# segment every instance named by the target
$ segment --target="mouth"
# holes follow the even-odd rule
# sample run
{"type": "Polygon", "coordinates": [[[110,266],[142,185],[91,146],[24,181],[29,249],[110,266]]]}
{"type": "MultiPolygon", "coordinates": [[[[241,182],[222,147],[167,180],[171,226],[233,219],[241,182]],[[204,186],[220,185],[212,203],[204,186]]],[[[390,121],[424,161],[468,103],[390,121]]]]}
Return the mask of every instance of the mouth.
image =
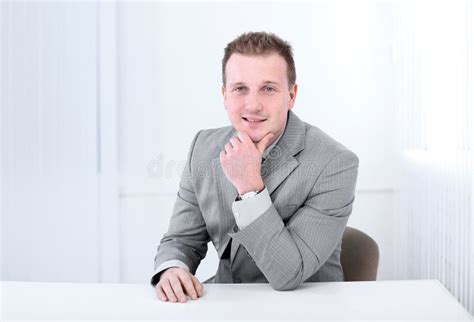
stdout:
{"type": "Polygon", "coordinates": [[[262,122],[266,121],[266,119],[251,117],[243,117],[241,118],[247,122],[254,124],[262,123],[262,122]]]}

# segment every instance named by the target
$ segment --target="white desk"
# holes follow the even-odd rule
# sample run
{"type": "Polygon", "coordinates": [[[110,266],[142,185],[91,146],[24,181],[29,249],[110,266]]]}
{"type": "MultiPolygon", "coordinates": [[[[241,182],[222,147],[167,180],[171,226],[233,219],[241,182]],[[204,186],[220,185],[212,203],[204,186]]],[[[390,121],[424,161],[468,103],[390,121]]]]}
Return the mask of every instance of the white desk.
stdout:
{"type": "Polygon", "coordinates": [[[185,304],[158,301],[151,285],[139,284],[97,284],[18,282],[1,282],[2,306],[2,321],[12,319],[32,320],[39,319],[77,320],[96,319],[127,319],[131,320],[148,319],[191,320],[206,319],[228,320],[226,319],[249,320],[269,319],[276,320],[314,320],[318,319],[347,320],[391,319],[396,320],[443,320],[448,321],[459,320],[468,321],[472,318],[438,281],[426,280],[422,281],[397,281],[330,283],[306,283],[295,291],[281,292],[272,290],[268,284],[205,284],[203,297],[194,301],[190,300],[185,304]]]}

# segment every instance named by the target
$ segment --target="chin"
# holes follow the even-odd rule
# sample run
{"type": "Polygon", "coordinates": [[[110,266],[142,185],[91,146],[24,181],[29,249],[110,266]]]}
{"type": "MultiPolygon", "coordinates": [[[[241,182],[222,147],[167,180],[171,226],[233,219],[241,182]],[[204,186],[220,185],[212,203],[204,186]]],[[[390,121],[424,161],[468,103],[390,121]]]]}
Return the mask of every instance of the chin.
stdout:
{"type": "Polygon", "coordinates": [[[265,128],[253,129],[253,130],[246,127],[245,125],[238,123],[234,125],[234,128],[239,132],[243,132],[247,133],[247,134],[254,143],[257,143],[262,140],[264,136],[270,132],[269,130],[265,128]]]}
{"type": "Polygon", "coordinates": [[[258,143],[259,142],[263,139],[264,135],[256,134],[249,134],[249,135],[251,139],[254,143],[258,143]]]}
{"type": "Polygon", "coordinates": [[[256,137],[250,136],[251,139],[253,143],[257,143],[262,139],[260,137],[256,137]]]}

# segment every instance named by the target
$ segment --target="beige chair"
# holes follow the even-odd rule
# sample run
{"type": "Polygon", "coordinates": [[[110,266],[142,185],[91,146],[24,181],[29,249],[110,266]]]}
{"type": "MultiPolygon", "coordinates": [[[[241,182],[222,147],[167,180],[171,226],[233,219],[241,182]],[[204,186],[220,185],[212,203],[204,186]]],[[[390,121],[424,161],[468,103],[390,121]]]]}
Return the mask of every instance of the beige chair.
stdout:
{"type": "Polygon", "coordinates": [[[379,258],[379,251],[377,243],[369,236],[363,232],[354,228],[347,227],[343,235],[341,250],[341,263],[344,273],[345,281],[376,281],[379,258]]]}
{"type": "MultiPolygon", "coordinates": [[[[379,259],[379,252],[377,243],[370,237],[361,231],[350,227],[346,227],[342,240],[341,251],[341,263],[343,270],[345,281],[375,281],[376,279],[379,259]]],[[[203,282],[204,283],[213,283],[215,275],[203,282]]]]}

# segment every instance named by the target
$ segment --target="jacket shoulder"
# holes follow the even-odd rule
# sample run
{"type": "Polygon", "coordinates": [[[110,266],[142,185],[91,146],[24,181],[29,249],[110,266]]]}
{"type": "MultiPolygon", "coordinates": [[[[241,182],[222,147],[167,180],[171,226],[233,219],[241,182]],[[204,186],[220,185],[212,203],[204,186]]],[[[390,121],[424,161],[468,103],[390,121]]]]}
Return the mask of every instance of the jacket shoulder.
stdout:
{"type": "Polygon", "coordinates": [[[233,129],[230,125],[225,127],[216,128],[210,129],[204,129],[200,131],[196,143],[203,144],[209,147],[219,145],[223,143],[226,137],[231,135],[233,131],[233,129]]]}
{"type": "Polygon", "coordinates": [[[354,160],[358,165],[359,160],[356,154],[347,147],[335,139],[319,128],[313,125],[309,124],[305,122],[306,131],[305,146],[305,151],[312,153],[316,153],[319,155],[326,155],[329,161],[337,156],[342,155],[346,158],[354,159],[354,160]]]}
{"type": "Polygon", "coordinates": [[[199,131],[196,135],[194,139],[192,150],[192,159],[202,161],[213,159],[218,157],[220,152],[223,148],[224,144],[229,140],[233,132],[233,128],[231,126],[222,127],[211,129],[204,129],[199,131]]]}

